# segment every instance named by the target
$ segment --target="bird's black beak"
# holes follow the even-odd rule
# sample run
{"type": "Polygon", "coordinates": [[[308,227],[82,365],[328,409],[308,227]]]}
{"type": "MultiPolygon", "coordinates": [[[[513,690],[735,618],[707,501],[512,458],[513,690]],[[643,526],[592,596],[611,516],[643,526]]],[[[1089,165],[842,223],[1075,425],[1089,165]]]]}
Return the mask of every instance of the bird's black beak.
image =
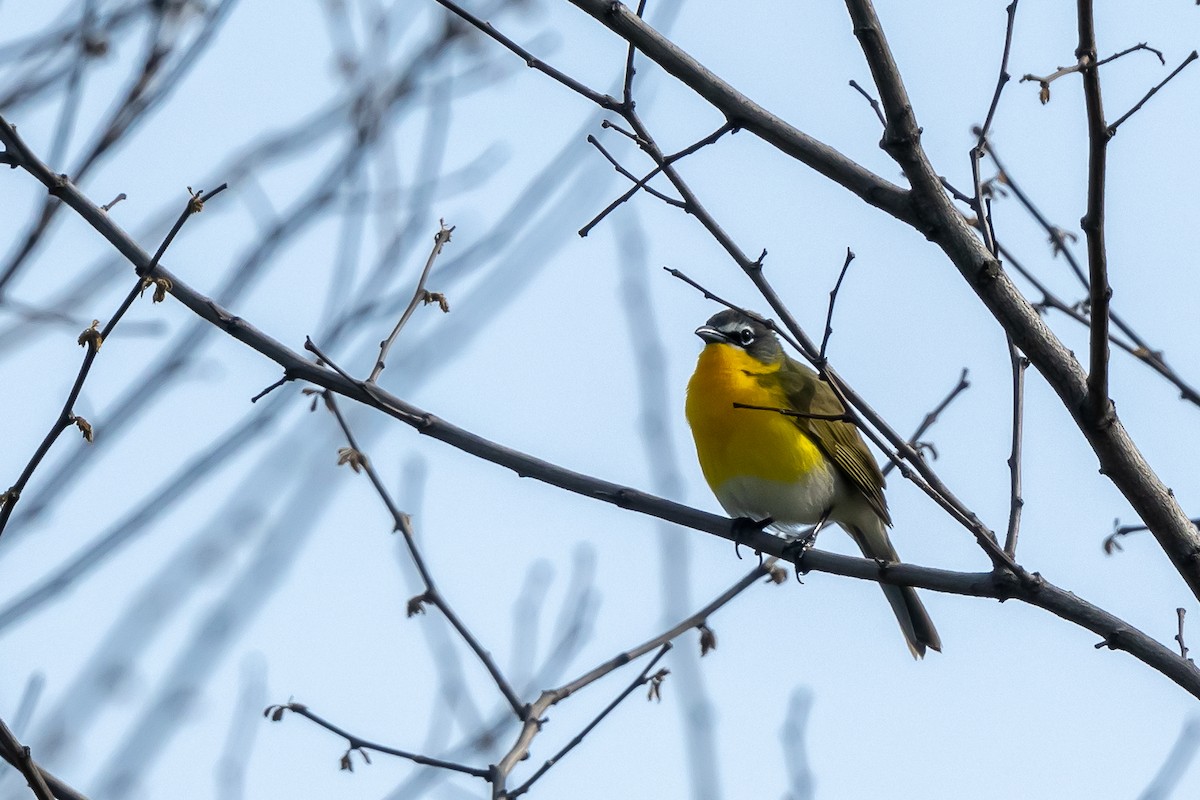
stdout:
{"type": "Polygon", "coordinates": [[[721,331],[708,325],[704,325],[695,330],[695,334],[707,343],[728,343],[728,337],[721,331]]]}

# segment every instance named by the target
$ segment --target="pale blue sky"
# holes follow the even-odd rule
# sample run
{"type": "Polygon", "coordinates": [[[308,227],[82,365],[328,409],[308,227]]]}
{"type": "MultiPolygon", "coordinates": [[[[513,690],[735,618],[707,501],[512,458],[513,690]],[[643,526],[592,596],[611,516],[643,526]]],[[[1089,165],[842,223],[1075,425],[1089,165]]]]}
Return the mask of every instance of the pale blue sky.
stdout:
{"type": "MultiPolygon", "coordinates": [[[[394,121],[394,162],[401,186],[421,179],[423,125],[441,90],[454,92],[442,158],[450,171],[484,160],[483,185],[434,197],[411,242],[376,287],[363,279],[393,222],[383,213],[363,226],[354,280],[333,279],[339,226],[327,220],[287,247],[230,307],[293,348],[322,333],[327,294],[410,288],[440,217],[458,227],[429,284],[449,293],[451,314],[422,309],[402,336],[382,383],[410,401],[474,432],[578,471],[648,490],[660,485],[643,446],[634,349],[662,346],[666,433],[682,484],[670,499],[718,511],[696,465],[682,411],[683,391],[701,343],[690,332],[717,308],[660,269],[674,265],[733,301],[763,309],[750,284],[691,218],[642,195],[582,240],[574,232],[626,187],[583,137],[592,132],[637,173],[647,166],[582,100],[483,40],[434,73],[418,108],[394,121]],[[576,172],[544,207],[506,223],[497,242],[482,239],[550,157],[569,145],[576,172]],[[653,305],[632,336],[624,315],[620,239],[637,229],[646,239],[637,288],[653,305]],[[490,65],[461,75],[482,50],[490,65]]],[[[213,776],[235,708],[245,717],[292,697],[363,737],[416,751],[461,737],[436,694],[437,615],[405,619],[404,603],[416,590],[385,511],[363,478],[335,465],[339,433],[293,389],[275,428],[95,573],[23,623],[0,631],[0,717],[11,718],[30,674],[45,675],[45,691],[23,736],[37,753],[101,644],[132,608],[158,626],[72,749],[48,765],[99,799],[127,748],[150,763],[131,797],[221,797],[213,776]],[[185,722],[167,738],[137,734],[137,719],[165,691],[176,662],[199,672],[185,722]],[[274,565],[234,605],[234,635],[210,664],[187,648],[256,557],[274,565]],[[240,708],[242,675],[262,675],[266,691],[240,708]],[[203,539],[208,562],[186,549],[203,539]]],[[[924,593],[946,649],[914,664],[876,587],[829,575],[750,590],[711,619],[720,647],[696,665],[694,634],[666,658],[677,675],[697,671],[710,697],[718,759],[711,797],[782,797],[788,787],[780,731],[794,690],[812,694],[806,741],[818,797],[1133,797],[1146,787],[1196,705],[1184,691],[1126,655],[1092,648],[1096,637],[1029,606],[924,593]]],[[[939,475],[994,529],[1003,529],[1008,508],[1009,367],[1002,334],[942,254],[917,235],[743,132],[683,163],[694,189],[745,251],[769,250],[768,274],[810,334],[817,336],[846,246],[857,254],[839,301],[830,355],[840,372],[901,432],[911,431],[969,367],[973,386],[933,429],[939,475]]],[[[599,598],[589,640],[556,681],[572,677],[663,628],[662,572],[684,572],[688,607],[698,607],[750,569],[725,541],[687,530],[663,533],[654,521],[528,481],[344,403],[358,435],[415,523],[442,590],[506,668],[530,659],[513,641],[513,612],[530,568],[551,576],[536,662],[544,658],[558,611],[590,570],[599,598]],[[419,488],[405,472],[415,458],[424,466],[419,488]]],[[[243,0],[212,48],[167,102],[82,187],[99,203],[126,192],[112,216],[153,250],[146,223],[228,177],[230,154],[324,105],[340,90],[319,6],[243,0]]],[[[1109,253],[1115,307],[1193,383],[1200,382],[1195,316],[1197,80],[1194,66],[1123,127],[1110,147],[1109,253]]],[[[1114,558],[1099,547],[1115,519],[1134,521],[1054,395],[1029,372],[1022,563],[1169,644],[1178,605],[1200,620],[1196,604],[1151,538],[1130,536],[1114,558]]],[[[257,409],[247,399],[279,377],[277,368],[230,338],[209,334],[194,365],[60,499],[53,514],[0,540],[0,609],[103,530],[193,455],[257,409]]],[[[847,81],[870,82],[842,4],[694,0],[683,5],[670,30],[678,43],[760,104],[896,182],[900,171],[878,147],[878,121],[847,81]]],[[[994,85],[1004,27],[1004,3],[877,3],[937,169],[959,186],[969,183],[970,126],[982,120],[994,85]]],[[[670,678],[660,704],[632,698],[534,789],[536,797],[690,797],[680,690],[670,678]]],[[[1074,231],[1083,212],[1086,147],[1078,78],[1064,78],[1043,107],[1034,84],[1009,84],[992,137],[1011,170],[1054,221],[1074,231]]],[[[294,204],[343,145],[336,136],[230,190],[187,226],[165,262],[195,288],[215,293],[271,215],[294,204]]],[[[245,797],[383,797],[419,770],[380,754],[350,774],[336,770],[343,742],[297,717],[274,725],[255,716],[245,797]]],[[[0,416],[0,483],[14,477],[50,423],[78,367],[77,328],[46,328],[19,353],[4,352],[5,411],[0,416]]],[[[1114,351],[1112,393],[1127,427],[1187,510],[1200,508],[1194,454],[1200,411],[1141,365],[1114,351]]],[[[1105,68],[1103,91],[1113,119],[1198,45],[1197,8],[1104,4],[1097,22],[1103,55],[1148,40],[1168,61],[1137,53],[1105,68]]],[[[613,86],[624,61],[620,43],[567,3],[549,0],[494,21],[541,56],[603,91],[613,86]]],[[[105,412],[193,319],[179,304],[139,302],[103,352],[78,408],[104,432],[105,412]]],[[[988,567],[971,538],[897,475],[888,485],[898,551],[912,563],[971,571],[988,567]]],[[[640,61],[639,109],[668,151],[715,129],[720,117],[650,65],[640,61]]],[[[1009,71],[1047,73],[1074,58],[1074,12],[1066,3],[1022,2],[1009,71]]],[[[65,278],[109,251],[94,233],[67,213],[13,294],[33,304],[54,296],[65,278]]],[[[995,203],[998,235],[1066,300],[1082,293],[1012,198],[995,203]]],[[[556,708],[526,770],[552,754],[637,673],[635,666],[556,708]]],[[[89,75],[73,155],[114,97],[138,52],[136,36],[89,75]]],[[[395,15],[394,61],[423,36],[439,8],[432,0],[406,0],[395,15]]],[[[381,319],[336,348],[341,365],[364,376],[391,322],[381,319]]],[[[47,154],[58,102],[5,114],[37,152],[47,154]]],[[[22,224],[42,193],[23,172],[2,173],[0,209],[22,224]]],[[[0,44],[45,24],[40,6],[0,3],[0,44]]],[[[105,320],[133,278],[127,269],[76,312],[105,320]]],[[[462,656],[474,700],[490,716],[501,704],[477,664],[462,656]]],[[[1085,331],[1054,315],[1048,321],[1077,353],[1086,350],[1085,331]]],[[[45,478],[84,447],[69,434],[37,477],[45,478]]],[[[483,782],[457,779],[432,797],[484,796],[483,782]]],[[[1200,766],[1191,767],[1176,797],[1200,791],[1200,766]]],[[[831,530],[820,545],[850,552],[848,539],[831,530]]],[[[375,189],[387,168],[374,163],[365,186],[375,189]]],[[[12,778],[0,793],[22,796],[12,778]]]]}

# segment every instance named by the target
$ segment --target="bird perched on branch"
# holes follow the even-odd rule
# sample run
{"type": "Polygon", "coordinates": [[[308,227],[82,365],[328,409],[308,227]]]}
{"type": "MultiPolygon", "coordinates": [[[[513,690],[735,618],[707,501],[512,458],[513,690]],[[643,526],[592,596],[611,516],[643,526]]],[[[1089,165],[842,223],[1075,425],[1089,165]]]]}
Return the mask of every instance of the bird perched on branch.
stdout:
{"type": "MultiPolygon", "coordinates": [[[[694,332],[705,342],[687,389],[686,411],[703,474],[721,505],[730,516],[768,523],[785,534],[794,534],[799,526],[836,522],[853,538],[865,557],[888,563],[900,560],[886,532],[891,521],[883,491],[884,477],[855,425],[844,419],[845,410],[832,389],[814,371],[785,354],[776,335],[764,323],[735,309],[719,312],[694,332]],[[735,408],[735,404],[760,408],[735,408]]],[[[881,584],[913,656],[923,657],[927,648],[941,651],[940,637],[913,587],[881,584]]]]}

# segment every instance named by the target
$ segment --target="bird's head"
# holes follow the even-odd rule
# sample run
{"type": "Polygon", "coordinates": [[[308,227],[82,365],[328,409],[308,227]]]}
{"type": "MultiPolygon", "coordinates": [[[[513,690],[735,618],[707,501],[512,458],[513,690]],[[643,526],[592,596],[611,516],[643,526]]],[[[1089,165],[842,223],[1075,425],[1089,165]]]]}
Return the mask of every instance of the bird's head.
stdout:
{"type": "Polygon", "coordinates": [[[777,337],[766,325],[738,310],[728,309],[714,315],[702,326],[695,330],[696,335],[709,344],[724,344],[740,349],[759,361],[766,364],[774,363],[785,355],[777,337]]]}

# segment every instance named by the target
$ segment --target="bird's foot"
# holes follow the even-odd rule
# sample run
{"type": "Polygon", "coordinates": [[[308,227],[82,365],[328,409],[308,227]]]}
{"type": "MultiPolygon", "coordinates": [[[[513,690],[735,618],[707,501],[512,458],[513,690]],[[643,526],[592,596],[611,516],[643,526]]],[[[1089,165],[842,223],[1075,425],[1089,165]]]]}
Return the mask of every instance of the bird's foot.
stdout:
{"type": "Polygon", "coordinates": [[[796,577],[799,582],[803,571],[800,565],[804,555],[815,546],[817,536],[828,521],[832,509],[827,509],[822,515],[817,524],[807,531],[789,540],[780,551],[782,556],[793,563],[796,569],[796,577]]]}
{"type": "MultiPolygon", "coordinates": [[[[747,517],[738,517],[733,519],[733,529],[735,549],[735,554],[741,560],[740,547],[743,543],[742,539],[749,533],[761,533],[775,521],[770,516],[762,520],[757,520],[747,517]]],[[[761,552],[756,551],[762,561],[761,552]]]]}
{"type": "Polygon", "coordinates": [[[818,530],[814,528],[788,541],[781,549],[781,556],[786,560],[791,562],[795,568],[795,576],[798,582],[802,583],[801,576],[808,572],[801,567],[804,555],[814,547],[818,530]]]}

